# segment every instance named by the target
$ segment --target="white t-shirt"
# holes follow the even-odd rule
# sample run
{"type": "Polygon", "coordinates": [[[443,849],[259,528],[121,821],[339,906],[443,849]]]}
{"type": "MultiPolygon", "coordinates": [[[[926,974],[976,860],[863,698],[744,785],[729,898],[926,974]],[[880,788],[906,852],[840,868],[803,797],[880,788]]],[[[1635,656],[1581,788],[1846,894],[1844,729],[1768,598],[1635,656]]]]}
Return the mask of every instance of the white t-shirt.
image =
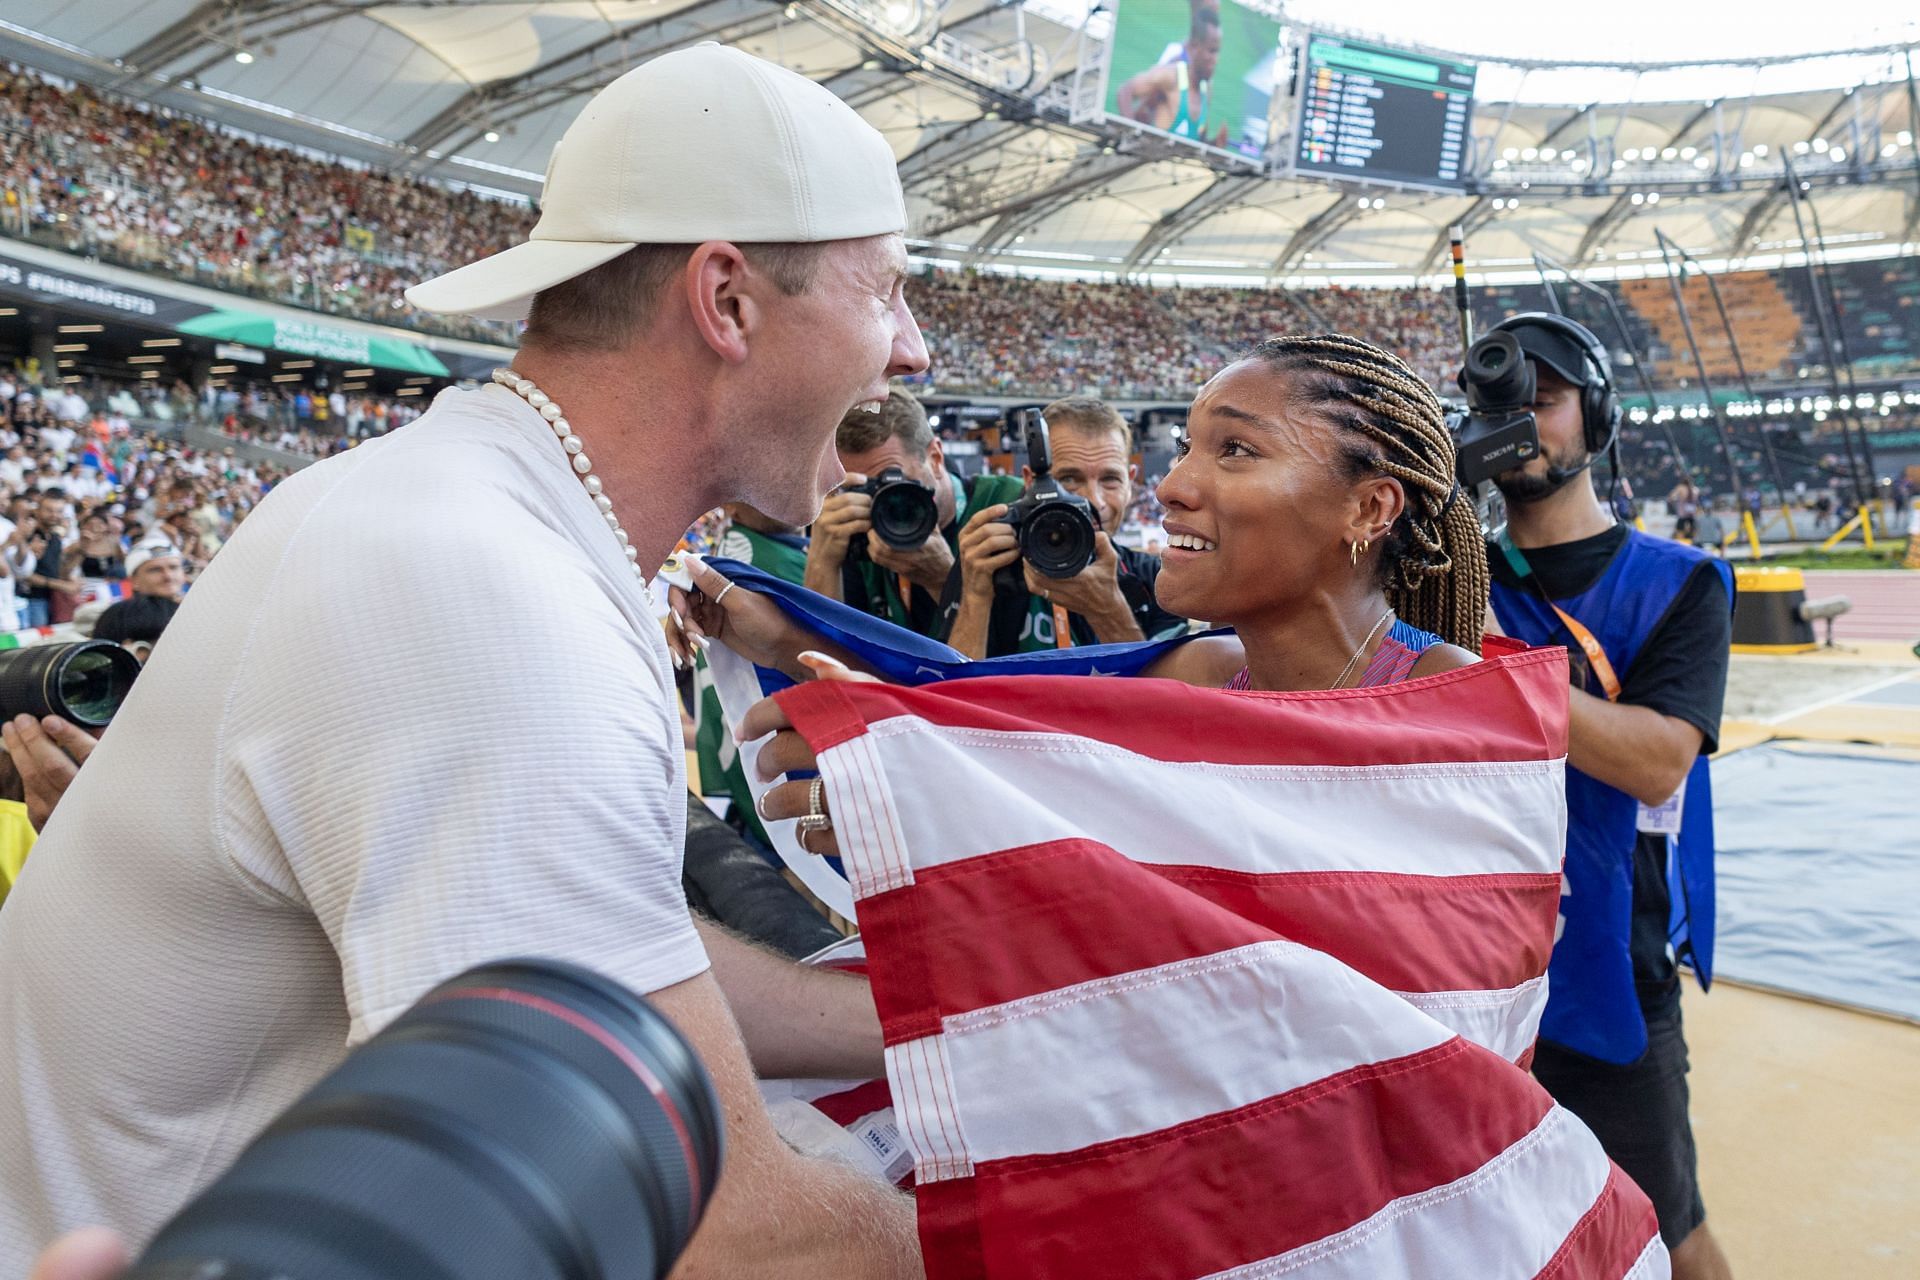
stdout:
{"type": "Polygon", "coordinates": [[[277,487],[200,578],[111,728],[50,822],[0,916],[0,1277],[25,1276],[34,1252],[57,1233],[84,1222],[111,1225],[139,1246],[277,1113],[433,984],[486,959],[533,955],[570,959],[647,992],[688,979],[708,967],[680,887],[687,786],[669,659],[648,595],[543,421],[511,392],[447,390],[414,428],[313,466],[277,487]]]}

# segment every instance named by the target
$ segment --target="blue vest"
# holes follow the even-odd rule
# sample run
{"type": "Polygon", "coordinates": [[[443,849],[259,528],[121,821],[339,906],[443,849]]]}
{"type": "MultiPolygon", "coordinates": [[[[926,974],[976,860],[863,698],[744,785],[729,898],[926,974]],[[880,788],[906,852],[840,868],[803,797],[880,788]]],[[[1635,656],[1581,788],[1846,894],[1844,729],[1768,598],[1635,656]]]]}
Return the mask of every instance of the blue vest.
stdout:
{"type": "MultiPolygon", "coordinates": [[[[1561,914],[1564,927],[1550,958],[1548,1001],[1540,1029],[1543,1037],[1605,1061],[1628,1064],[1644,1054],[1648,1038],[1635,987],[1629,947],[1638,804],[1634,797],[1570,767],[1566,770],[1569,819],[1561,914]]],[[[1713,564],[1733,599],[1732,570],[1694,548],[1629,530],[1627,539],[1598,581],[1584,592],[1555,602],[1592,632],[1623,683],[1640,650],[1702,560],[1713,564]]],[[[1669,839],[1668,880],[1673,910],[1668,932],[1677,954],[1690,961],[1704,989],[1710,981],[1714,916],[1712,806],[1707,757],[1698,758],[1685,781],[1681,835],[1669,839]]],[[[1535,587],[1517,589],[1494,584],[1491,603],[1505,633],[1534,645],[1578,645],[1535,587]]],[[[1586,692],[1605,695],[1589,672],[1586,692]]]]}

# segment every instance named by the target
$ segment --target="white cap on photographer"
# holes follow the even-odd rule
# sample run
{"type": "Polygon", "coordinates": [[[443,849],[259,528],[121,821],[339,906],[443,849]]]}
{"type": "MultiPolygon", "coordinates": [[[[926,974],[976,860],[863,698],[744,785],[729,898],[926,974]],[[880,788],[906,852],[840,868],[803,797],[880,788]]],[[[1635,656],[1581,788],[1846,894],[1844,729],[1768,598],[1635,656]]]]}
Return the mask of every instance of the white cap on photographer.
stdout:
{"type": "Polygon", "coordinates": [[[893,151],[882,135],[830,91],[801,75],[733,48],[707,43],[657,57],[616,79],[589,102],[552,152],[541,200],[541,216],[527,242],[406,290],[407,300],[422,310],[508,320],[525,318],[534,294],[601,265],[640,244],[692,244],[715,239],[748,243],[833,241],[906,231],[905,206],[893,151]]]}

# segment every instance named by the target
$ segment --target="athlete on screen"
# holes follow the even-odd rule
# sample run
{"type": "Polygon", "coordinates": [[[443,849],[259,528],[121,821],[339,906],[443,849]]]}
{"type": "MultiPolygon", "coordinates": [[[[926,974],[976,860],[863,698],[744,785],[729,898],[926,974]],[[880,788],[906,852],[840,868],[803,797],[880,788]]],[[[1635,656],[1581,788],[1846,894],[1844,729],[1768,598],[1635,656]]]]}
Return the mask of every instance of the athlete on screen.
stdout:
{"type": "Polygon", "coordinates": [[[1141,72],[1124,82],[1116,92],[1116,107],[1122,116],[1174,134],[1219,146],[1225,146],[1229,125],[1221,123],[1210,137],[1206,131],[1209,97],[1221,50],[1222,32],[1218,7],[1197,6],[1193,9],[1190,30],[1178,56],[1141,72]]]}

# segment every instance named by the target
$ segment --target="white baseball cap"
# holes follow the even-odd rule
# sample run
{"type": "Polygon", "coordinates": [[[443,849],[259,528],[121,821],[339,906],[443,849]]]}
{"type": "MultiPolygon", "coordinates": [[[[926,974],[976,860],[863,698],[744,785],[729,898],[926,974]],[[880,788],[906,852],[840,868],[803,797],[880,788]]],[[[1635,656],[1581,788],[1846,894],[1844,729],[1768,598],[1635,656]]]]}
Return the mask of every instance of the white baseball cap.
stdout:
{"type": "Polygon", "coordinates": [[[803,76],[739,50],[709,42],[660,56],[622,75],[591,99],[554,149],[546,175],[539,220],[527,242],[406,290],[406,299],[421,310],[507,320],[525,318],[534,294],[603,264],[639,244],[691,244],[715,239],[742,242],[822,242],[906,231],[905,205],[893,151],[883,136],[830,91],[803,76]]]}
{"type": "Polygon", "coordinates": [[[126,577],[131,578],[139,569],[152,560],[168,558],[179,558],[181,553],[171,543],[149,541],[135,548],[126,555],[124,563],[126,577]]]}

